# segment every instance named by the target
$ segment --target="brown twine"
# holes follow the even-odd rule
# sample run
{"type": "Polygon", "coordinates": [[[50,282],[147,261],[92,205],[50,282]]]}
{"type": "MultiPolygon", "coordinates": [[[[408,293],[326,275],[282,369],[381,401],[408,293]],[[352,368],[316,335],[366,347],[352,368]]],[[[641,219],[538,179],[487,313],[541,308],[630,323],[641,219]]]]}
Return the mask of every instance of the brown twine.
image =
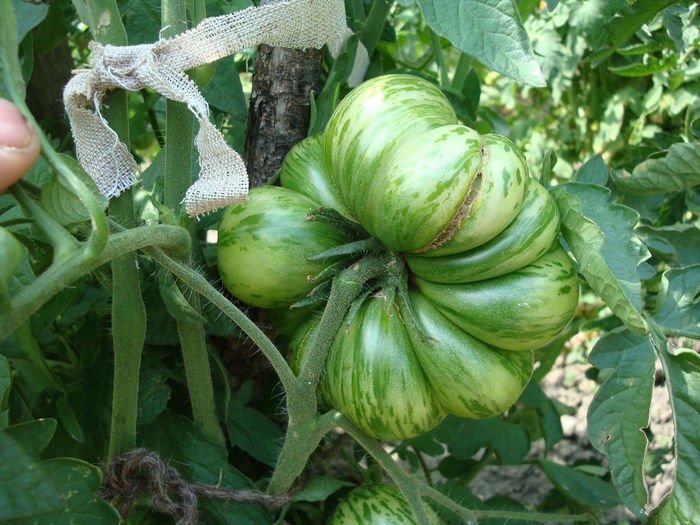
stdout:
{"type": "Polygon", "coordinates": [[[189,483],[182,478],[178,471],[158,456],[155,452],[142,448],[125,451],[117,456],[107,465],[100,496],[116,507],[122,516],[126,516],[143,491],[148,490],[151,495],[151,504],[154,510],[171,516],[178,525],[197,525],[197,498],[202,497],[221,500],[260,503],[274,507],[281,507],[290,501],[290,494],[272,495],[254,491],[229,489],[207,484],[189,483]]]}

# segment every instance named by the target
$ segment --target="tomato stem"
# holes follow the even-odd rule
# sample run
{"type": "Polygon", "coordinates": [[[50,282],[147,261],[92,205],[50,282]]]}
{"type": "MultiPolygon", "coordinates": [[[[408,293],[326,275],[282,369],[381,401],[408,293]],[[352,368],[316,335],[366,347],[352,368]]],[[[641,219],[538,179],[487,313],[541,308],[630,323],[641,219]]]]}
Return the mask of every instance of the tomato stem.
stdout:
{"type": "Polygon", "coordinates": [[[299,381],[303,388],[311,393],[313,397],[312,413],[316,412],[315,393],[317,384],[326,362],[328,352],[342,324],[349,307],[360,292],[367,281],[382,274],[394,258],[386,254],[378,254],[365,257],[345,270],[334,278],[329,299],[314,338],[308,358],[299,375],[299,381]]]}
{"type": "Polygon", "coordinates": [[[189,247],[191,241],[187,232],[180,227],[164,225],[154,226],[143,226],[111,235],[106,248],[97,259],[88,258],[84,252],[74,259],[54,263],[32,283],[24,287],[12,300],[12,310],[0,317],[0,340],[9,335],[56,294],[79,278],[120,256],[148,246],[161,246],[180,254],[184,247],[189,247]]]}

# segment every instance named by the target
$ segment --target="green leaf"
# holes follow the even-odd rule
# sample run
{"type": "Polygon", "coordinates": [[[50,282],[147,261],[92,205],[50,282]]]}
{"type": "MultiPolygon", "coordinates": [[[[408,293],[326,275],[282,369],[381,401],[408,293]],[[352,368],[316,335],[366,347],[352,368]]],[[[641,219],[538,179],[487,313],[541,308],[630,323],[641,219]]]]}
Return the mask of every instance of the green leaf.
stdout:
{"type": "Polygon", "coordinates": [[[656,249],[655,254],[667,263],[675,267],[681,267],[696,264],[700,264],[700,228],[690,224],[677,224],[657,228],[646,226],[637,227],[636,231],[644,238],[646,244],[648,239],[653,237],[657,243],[654,247],[656,249]],[[661,247],[661,243],[665,243],[667,251],[663,254],[657,252],[661,247]]]}
{"type": "Polygon", "coordinates": [[[5,429],[6,435],[13,439],[22,446],[23,450],[33,457],[37,457],[43,452],[50,442],[54,435],[57,427],[57,420],[50,418],[40,419],[18,424],[5,429]]]}
{"type": "Polygon", "coordinates": [[[4,228],[0,227],[0,286],[4,285],[12,277],[22,260],[24,252],[23,246],[9,231],[4,228]]]}
{"type": "Polygon", "coordinates": [[[641,284],[637,269],[638,264],[648,258],[648,252],[633,231],[639,216],[634,210],[611,201],[609,189],[594,185],[578,183],[566,183],[552,188],[551,193],[557,203],[562,219],[562,232],[579,264],[581,271],[589,284],[619,318],[635,333],[642,335],[648,332],[646,323],[642,317],[641,284]]]}
{"type": "Polygon", "coordinates": [[[85,435],[78,421],[75,411],[66,397],[60,397],[56,402],[56,406],[58,417],[61,422],[72,438],[81,443],[85,443],[85,435]]]}
{"type": "Polygon", "coordinates": [[[64,503],[60,493],[52,481],[46,474],[38,462],[33,458],[13,439],[4,431],[0,431],[0,521],[23,516],[30,516],[51,511],[64,503]]]}
{"type": "Polygon", "coordinates": [[[607,37],[601,39],[602,48],[588,58],[594,63],[594,67],[623,45],[645,24],[655,17],[658,12],[679,0],[640,0],[632,4],[624,6],[617,15],[609,20],[602,29],[601,34],[607,37]]]}
{"type": "Polygon", "coordinates": [[[529,382],[521,396],[519,401],[535,408],[540,416],[539,422],[541,426],[545,442],[546,449],[549,449],[563,438],[563,432],[559,413],[553,401],[546,395],[537,381],[533,378],[529,382]]]}
{"type": "Polygon", "coordinates": [[[657,193],[663,193],[688,189],[700,184],[700,143],[676,143],[671,146],[666,157],[649,159],[635,166],[632,176],[615,178],[615,183],[620,191],[635,195],[647,195],[657,193]]]}
{"type": "Polygon", "coordinates": [[[597,154],[583,164],[576,174],[575,178],[575,182],[595,184],[601,186],[605,186],[609,177],[609,169],[604,162],[601,154],[597,154]]]}
{"type": "Polygon", "coordinates": [[[240,122],[246,122],[248,112],[246,100],[240,80],[238,72],[235,67],[233,58],[225,58],[218,62],[218,66],[214,75],[203,91],[203,95],[210,105],[230,115],[240,122]]]}
{"type": "Polygon", "coordinates": [[[353,486],[353,483],[346,481],[324,476],[314,476],[302,489],[294,493],[292,497],[292,501],[303,501],[312,502],[323,501],[337,491],[344,487],[353,486]]]}
{"type": "Polygon", "coordinates": [[[16,13],[17,19],[17,42],[21,42],[28,33],[42,22],[49,12],[49,5],[42,3],[31,3],[20,0],[12,0],[12,5],[16,13]]]}
{"type": "Polygon", "coordinates": [[[8,93],[11,98],[15,96],[24,98],[25,90],[25,86],[22,73],[17,56],[19,46],[17,21],[12,0],[0,0],[0,76],[3,80],[2,87],[4,92],[8,93]]]}
{"type": "Polygon", "coordinates": [[[171,389],[166,383],[168,376],[166,371],[151,363],[150,360],[144,359],[142,366],[139,381],[137,421],[140,428],[153,422],[166,408],[171,395],[171,389]]]}
{"type": "Polygon", "coordinates": [[[599,369],[613,369],[592,400],[587,416],[589,438],[593,446],[608,457],[612,480],[623,503],[640,518],[644,517],[648,498],[644,477],[644,458],[648,440],[643,430],[648,424],[656,360],[654,351],[647,337],[635,335],[625,328],[619,328],[603,336],[596,344],[589,357],[591,363],[599,369]]]}
{"type": "Polygon", "coordinates": [[[657,516],[653,522],[662,525],[690,524],[696,522],[700,505],[700,491],[698,491],[698,479],[700,479],[700,355],[695,351],[684,349],[677,349],[672,352],[660,347],[658,353],[663,365],[674,415],[674,454],[676,458],[675,481],[672,491],[663,501],[657,516]]]}
{"type": "MultiPolygon", "coordinates": [[[[90,216],[87,210],[76,194],[58,177],[54,177],[42,186],[41,201],[42,207],[60,223],[66,225],[89,220],[90,216]]],[[[101,209],[106,211],[108,204],[108,199],[101,195],[94,182],[74,158],[61,153],[62,160],[72,171],[91,191],[101,209]]]]}
{"type": "Polygon", "coordinates": [[[42,187],[41,198],[42,207],[55,219],[62,225],[67,225],[88,220],[89,216],[87,210],[77,197],[57,179],[53,179],[42,187]]]}
{"type": "MultiPolygon", "coordinates": [[[[141,432],[141,445],[155,451],[164,459],[171,463],[186,481],[218,485],[225,488],[251,490],[255,488],[251,481],[228,463],[225,449],[205,438],[197,426],[190,419],[166,411],[141,432]]],[[[210,500],[201,501],[202,523],[226,525],[233,523],[244,523],[248,525],[259,525],[271,523],[265,511],[259,504],[210,500]]]]}
{"type": "Polygon", "coordinates": [[[62,496],[68,502],[65,506],[51,513],[15,521],[15,525],[54,525],[60,523],[68,525],[116,525],[121,523],[121,518],[117,510],[96,494],[102,483],[102,476],[99,469],[83,461],[72,458],[56,458],[41,462],[41,467],[48,479],[60,488],[62,496]]]}
{"type": "Polygon", "coordinates": [[[203,323],[207,321],[198,311],[194,309],[188,300],[183,294],[173,276],[169,272],[160,271],[157,278],[160,294],[169,314],[175,319],[181,321],[191,323],[203,323]]]}
{"type": "Polygon", "coordinates": [[[499,418],[493,418],[478,420],[465,419],[454,416],[449,416],[434,430],[436,439],[447,445],[450,453],[459,459],[468,459],[478,452],[483,446],[490,446],[506,464],[517,464],[529,452],[530,442],[525,426],[509,423],[499,418]]]}
{"type": "Polygon", "coordinates": [[[541,170],[540,174],[539,181],[545,188],[549,189],[551,186],[551,182],[554,175],[554,168],[558,161],[556,154],[553,150],[547,149],[544,153],[543,157],[541,170]]]}
{"type": "Polygon", "coordinates": [[[670,59],[658,59],[652,56],[647,56],[643,62],[635,62],[619,66],[609,66],[608,70],[616,75],[626,77],[639,77],[650,76],[656,73],[667,70],[676,65],[673,57],[670,59]]]}
{"type": "Polygon", "coordinates": [[[274,465],[281,449],[283,434],[279,427],[265,415],[252,407],[246,406],[252,396],[252,381],[245,381],[239,390],[233,395],[226,421],[227,432],[232,443],[263,463],[274,465]]]}
{"type": "Polygon", "coordinates": [[[546,85],[541,69],[534,57],[527,34],[524,28],[514,0],[417,0],[428,24],[434,31],[450,40],[455,47],[472,56],[493,70],[510,77],[523,84],[541,87],[546,85]]]}
{"type": "Polygon", "coordinates": [[[690,334],[694,337],[700,338],[700,264],[683,268],[668,270],[663,275],[659,291],[657,311],[653,314],[655,319],[662,329],[670,329],[681,330],[690,334]]]}
{"type": "Polygon", "coordinates": [[[571,26],[579,29],[585,33],[590,44],[593,45],[601,31],[604,24],[613,17],[620,8],[625,4],[625,0],[585,0],[580,2],[571,12],[569,22],[571,26]]]}
{"type": "Polygon", "coordinates": [[[159,0],[128,0],[119,3],[120,14],[125,17],[125,27],[127,34],[129,45],[145,44],[157,41],[161,27],[161,17],[160,4],[159,0]]]}
{"type": "Polygon", "coordinates": [[[688,8],[682,5],[675,4],[663,9],[662,14],[663,25],[669,37],[673,40],[677,52],[680,53],[684,51],[686,46],[686,43],[683,37],[683,22],[681,15],[687,14],[688,8]]]}
{"type": "Polygon", "coordinates": [[[609,508],[619,505],[620,501],[613,487],[608,483],[596,477],[585,474],[566,466],[555,463],[545,459],[541,459],[537,461],[545,474],[555,487],[569,497],[580,502],[594,507],[609,508]]]}

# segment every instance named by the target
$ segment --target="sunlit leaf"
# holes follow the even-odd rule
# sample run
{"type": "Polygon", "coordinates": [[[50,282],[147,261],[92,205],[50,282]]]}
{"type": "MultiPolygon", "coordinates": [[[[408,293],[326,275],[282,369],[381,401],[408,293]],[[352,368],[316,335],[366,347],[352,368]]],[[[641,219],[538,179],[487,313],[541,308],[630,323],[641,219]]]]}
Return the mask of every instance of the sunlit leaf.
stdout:
{"type": "Polygon", "coordinates": [[[653,523],[661,525],[692,524],[696,521],[700,507],[700,491],[698,491],[698,479],[700,479],[700,355],[693,350],[681,349],[670,351],[661,347],[658,352],[665,370],[667,387],[669,391],[674,415],[674,454],[676,458],[675,480],[672,492],[663,501],[653,523]]]}
{"type": "Polygon", "coordinates": [[[581,271],[594,291],[603,298],[612,311],[636,333],[643,334],[647,332],[646,323],[642,317],[641,284],[637,269],[638,264],[648,258],[649,254],[633,231],[639,216],[634,210],[611,201],[609,189],[595,185],[579,183],[567,183],[555,187],[550,191],[557,203],[562,219],[562,233],[580,266],[581,271]]]}
{"type": "Polygon", "coordinates": [[[691,334],[700,339],[700,264],[687,267],[669,270],[664,273],[659,291],[658,308],[654,313],[655,320],[664,328],[680,330],[691,334]]]}
{"type": "Polygon", "coordinates": [[[665,157],[649,159],[637,165],[634,169],[632,176],[616,178],[615,184],[623,192],[635,195],[644,195],[684,190],[700,184],[700,143],[677,143],[672,145],[665,157]]]}
{"type": "Polygon", "coordinates": [[[515,2],[511,0],[417,0],[428,24],[433,30],[450,40],[458,49],[472,56],[490,68],[512,78],[521,83],[536,86],[545,86],[545,80],[538,64],[534,58],[526,31],[523,27],[515,2]]]}
{"type": "Polygon", "coordinates": [[[613,369],[594,397],[587,413],[588,433],[591,443],[608,458],[612,480],[623,503],[639,517],[643,517],[648,495],[644,479],[644,458],[648,441],[643,429],[648,424],[655,369],[656,357],[648,338],[635,335],[625,328],[619,328],[603,336],[594,347],[589,357],[590,363],[601,369],[613,369]]]}

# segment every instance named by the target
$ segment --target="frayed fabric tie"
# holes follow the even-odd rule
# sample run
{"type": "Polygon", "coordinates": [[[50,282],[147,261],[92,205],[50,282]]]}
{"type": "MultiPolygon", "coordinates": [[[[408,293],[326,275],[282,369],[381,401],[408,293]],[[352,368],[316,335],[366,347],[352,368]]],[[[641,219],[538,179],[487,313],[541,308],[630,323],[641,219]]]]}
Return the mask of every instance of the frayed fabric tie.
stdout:
{"type": "MultiPolygon", "coordinates": [[[[64,91],[64,102],[75,142],[78,161],[95,182],[100,192],[108,198],[115,197],[137,182],[137,168],[135,160],[101,114],[103,99],[111,89],[119,88],[134,91],[149,88],[169,99],[187,104],[200,126],[194,141],[199,154],[200,176],[186,192],[183,202],[188,215],[196,216],[244,199],[248,191],[248,175],[243,160],[228,144],[221,133],[210,120],[209,106],[194,81],[184,72],[259,44],[302,49],[328,46],[333,56],[338,56],[345,40],[352,34],[347,26],[343,0],[278,0],[229,14],[205,19],[195,27],[174,37],[149,44],[130,46],[104,46],[91,41],[92,69],[77,70],[64,91]]],[[[365,48],[359,45],[350,84],[360,83],[369,61],[365,48]]]]}

